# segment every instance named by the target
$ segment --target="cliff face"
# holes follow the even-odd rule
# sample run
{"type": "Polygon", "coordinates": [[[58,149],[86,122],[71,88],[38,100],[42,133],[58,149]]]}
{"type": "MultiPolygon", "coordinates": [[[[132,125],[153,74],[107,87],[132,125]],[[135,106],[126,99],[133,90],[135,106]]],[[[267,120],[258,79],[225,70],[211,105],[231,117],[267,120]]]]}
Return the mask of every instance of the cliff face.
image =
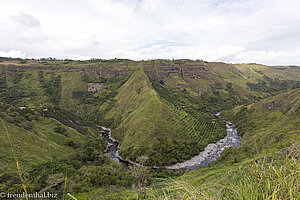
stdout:
{"type": "MultiPolygon", "coordinates": [[[[212,115],[215,112],[228,109],[240,104],[278,94],[284,91],[299,87],[300,71],[298,67],[273,67],[258,65],[232,64],[185,60],[158,60],[142,61],[118,60],[70,61],[42,61],[29,60],[21,65],[19,61],[11,60],[1,63],[1,82],[4,87],[0,95],[3,101],[17,106],[38,107],[50,107],[55,106],[64,109],[81,117],[88,121],[111,128],[113,136],[120,141],[120,153],[124,158],[128,157],[132,160],[141,155],[149,156],[150,165],[164,165],[187,159],[196,154],[209,143],[215,142],[226,134],[224,124],[217,121],[215,125],[211,125],[212,115]],[[89,91],[88,84],[97,85],[97,88],[89,91]]],[[[279,103],[273,103],[275,107],[279,103]]]]}

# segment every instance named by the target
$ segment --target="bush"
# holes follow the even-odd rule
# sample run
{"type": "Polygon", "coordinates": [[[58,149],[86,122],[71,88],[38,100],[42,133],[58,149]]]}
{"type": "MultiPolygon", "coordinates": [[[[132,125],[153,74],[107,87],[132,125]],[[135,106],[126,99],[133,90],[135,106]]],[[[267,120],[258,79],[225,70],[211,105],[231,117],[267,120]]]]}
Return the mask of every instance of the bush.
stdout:
{"type": "Polygon", "coordinates": [[[54,132],[62,134],[66,136],[68,136],[68,135],[65,128],[60,125],[58,125],[54,128],[54,132]]]}
{"type": "Polygon", "coordinates": [[[126,186],[128,186],[127,187],[132,185],[134,179],[130,172],[124,168],[124,166],[116,164],[117,163],[111,163],[110,165],[94,166],[85,166],[83,167],[79,170],[80,174],[79,181],[89,187],[95,187],[111,185],[126,186]]]}
{"type": "Polygon", "coordinates": [[[67,138],[65,142],[65,146],[66,145],[70,147],[72,147],[76,149],[80,147],[82,145],[78,142],[75,142],[73,139],[69,138],[67,138]]]}

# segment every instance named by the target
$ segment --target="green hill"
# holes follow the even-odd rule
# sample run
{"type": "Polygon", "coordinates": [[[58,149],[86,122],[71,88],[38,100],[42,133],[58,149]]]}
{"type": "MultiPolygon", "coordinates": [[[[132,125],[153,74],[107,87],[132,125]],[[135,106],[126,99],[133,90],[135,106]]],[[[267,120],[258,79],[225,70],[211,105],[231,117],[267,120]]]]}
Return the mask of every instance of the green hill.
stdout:
{"type": "Polygon", "coordinates": [[[290,199],[299,199],[299,186],[298,182],[300,177],[299,170],[299,151],[300,131],[299,127],[300,119],[300,89],[296,89],[289,92],[283,93],[248,105],[239,106],[227,111],[222,112],[222,117],[229,120],[235,124],[242,136],[241,146],[234,148],[225,149],[216,162],[211,164],[206,168],[200,168],[193,171],[187,172],[181,177],[171,180],[166,180],[160,181],[152,185],[149,189],[149,194],[152,198],[163,199],[167,199],[171,198],[178,199],[182,198],[193,199],[290,199]]]}
{"type": "Polygon", "coordinates": [[[300,131],[299,127],[300,119],[300,89],[296,89],[289,92],[283,93],[276,96],[265,99],[256,103],[245,106],[246,105],[239,106],[229,111],[224,112],[224,117],[235,124],[243,138],[240,151],[244,152],[246,157],[257,154],[264,154],[275,151],[282,150],[290,145],[299,141],[300,131]]]}
{"type": "Polygon", "coordinates": [[[68,190],[79,192],[86,192],[96,187],[103,188],[107,185],[117,185],[124,193],[133,182],[133,178],[130,172],[125,169],[122,165],[118,165],[110,161],[104,152],[106,147],[106,142],[104,138],[100,136],[101,131],[93,126],[88,126],[71,114],[62,110],[45,110],[13,107],[7,104],[0,103],[0,135],[1,139],[0,146],[0,189],[6,193],[21,194],[25,191],[29,194],[37,192],[42,193],[45,191],[56,194],[61,198],[63,197],[63,188],[66,180],[68,180],[68,190]]]}
{"type": "MultiPolygon", "coordinates": [[[[1,159],[0,190],[22,191],[22,182],[19,177],[20,173],[29,189],[33,191],[61,191],[66,172],[70,178],[69,190],[86,198],[94,191],[117,199],[129,197],[136,198],[135,192],[129,188],[137,180],[137,175],[127,170],[124,165],[117,165],[108,159],[105,153],[106,141],[100,136],[101,130],[99,126],[111,128],[113,137],[119,141],[119,153],[123,158],[138,161],[142,155],[148,158],[145,164],[149,166],[165,166],[188,159],[202,151],[207,144],[215,142],[225,137],[226,132],[223,120],[228,120],[234,123],[243,137],[240,147],[226,149],[215,163],[206,168],[186,173],[183,177],[195,187],[202,187],[204,182],[214,184],[220,175],[225,179],[239,173],[244,166],[263,156],[269,156],[276,151],[281,151],[299,140],[299,118],[300,68],[292,66],[268,66],[256,64],[232,64],[186,60],[162,60],[134,61],[122,59],[77,61],[69,60],[20,60],[6,58],[0,64],[1,138],[0,151],[1,159]],[[222,111],[221,119],[214,118],[212,114],[222,111]]],[[[148,172],[154,177],[170,177],[183,172],[158,169],[148,172]]],[[[154,187],[159,179],[152,179],[154,187]]]]}
{"type": "Polygon", "coordinates": [[[24,64],[14,60],[9,60],[1,63],[1,80],[5,86],[0,95],[2,100],[16,106],[27,106],[32,108],[57,106],[82,118],[92,123],[112,128],[113,134],[120,142],[120,154],[133,160],[142,155],[149,157],[148,165],[164,165],[182,161],[193,156],[203,149],[209,143],[215,142],[226,135],[224,124],[217,120],[215,125],[211,124],[212,114],[239,105],[260,99],[299,87],[300,71],[297,67],[272,67],[254,64],[240,64],[210,63],[202,61],[180,60],[165,60],[137,61],[116,59],[112,60],[68,61],[45,61],[29,60],[24,64]],[[88,91],[88,83],[99,88],[93,92],[88,91]]]}
{"type": "Polygon", "coordinates": [[[2,165],[6,168],[15,168],[15,161],[14,156],[19,159],[19,164],[25,168],[29,167],[36,163],[48,161],[54,158],[60,158],[74,150],[74,146],[67,145],[69,140],[75,143],[79,146],[86,141],[86,136],[85,136],[53,119],[43,117],[38,113],[27,108],[23,110],[9,106],[5,104],[1,104],[1,127],[0,132],[1,140],[0,144],[2,165]],[[15,156],[13,153],[14,150],[15,156]]]}

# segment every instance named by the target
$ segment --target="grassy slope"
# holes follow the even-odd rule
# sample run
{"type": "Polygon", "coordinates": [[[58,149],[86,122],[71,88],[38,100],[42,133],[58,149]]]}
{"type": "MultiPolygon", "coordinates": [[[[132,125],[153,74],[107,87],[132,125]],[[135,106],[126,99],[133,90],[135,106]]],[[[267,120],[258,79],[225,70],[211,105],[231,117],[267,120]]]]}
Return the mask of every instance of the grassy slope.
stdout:
{"type": "MultiPolygon", "coordinates": [[[[171,104],[161,99],[161,97],[155,89],[147,76],[141,68],[129,77],[129,80],[118,89],[118,93],[114,99],[114,105],[105,115],[106,118],[117,118],[121,123],[113,131],[113,136],[117,138],[121,144],[119,149],[122,156],[128,157],[133,160],[140,155],[145,155],[150,157],[149,164],[154,165],[160,165],[169,164],[178,160],[182,160],[187,159],[199,152],[203,146],[199,147],[196,141],[193,140],[186,129],[187,126],[199,126],[191,123],[196,123],[198,119],[191,117],[194,122],[190,121],[189,114],[183,111],[178,112],[176,105],[171,104]],[[168,157],[162,156],[167,154],[168,157]]],[[[99,111],[106,110],[108,105],[103,103],[99,111]]],[[[196,137],[203,133],[198,131],[194,131],[192,136],[196,137]]],[[[213,127],[207,126],[206,128],[216,131],[213,127]]],[[[204,115],[200,119],[205,118],[211,117],[204,115]]],[[[209,139],[214,136],[207,134],[209,139]]],[[[200,124],[201,125],[206,125],[211,122],[200,124]]],[[[220,136],[214,138],[215,141],[220,136]]]]}
{"type": "Polygon", "coordinates": [[[300,174],[299,169],[300,165],[299,160],[299,145],[295,144],[285,151],[286,155],[274,155],[266,157],[261,157],[257,159],[237,165],[238,166],[223,167],[216,169],[207,168],[207,170],[203,170],[200,172],[192,173],[180,180],[169,180],[166,182],[158,184],[153,188],[149,188],[148,193],[150,199],[234,199],[238,200],[243,199],[300,199],[299,188],[300,174]]]}
{"type": "MultiPolygon", "coordinates": [[[[161,141],[177,137],[174,132],[183,126],[172,110],[157,94],[148,78],[165,81],[166,88],[181,89],[185,88],[192,97],[199,97],[198,91],[210,91],[210,85],[220,82],[224,87],[227,82],[232,82],[234,90],[242,97],[247,99],[249,95],[258,96],[267,96],[262,92],[249,90],[246,81],[255,83],[259,80],[264,80],[264,74],[274,79],[299,80],[299,69],[291,67],[280,69],[259,65],[229,65],[221,63],[197,63],[205,66],[208,71],[204,73],[196,69],[204,66],[193,66],[195,69],[194,74],[203,75],[202,79],[194,79],[192,75],[182,75],[178,73],[165,74],[161,71],[169,71],[167,67],[158,65],[154,68],[155,76],[151,76],[153,68],[149,63],[143,62],[146,75],[142,70],[136,71],[122,87],[117,89],[118,94],[114,98],[116,105],[107,113],[107,117],[122,116],[121,125],[115,131],[121,142],[121,150],[129,155],[138,156],[145,153],[156,155],[155,147],[159,146],[161,141]]],[[[203,182],[218,181],[220,176],[231,177],[233,173],[243,168],[242,164],[250,161],[258,155],[264,155],[287,146],[299,138],[299,93],[299,89],[292,92],[267,99],[260,104],[258,103],[236,108],[224,114],[226,118],[234,122],[244,136],[242,144],[239,148],[226,150],[216,165],[209,168],[201,169],[188,173],[184,177],[199,188],[203,182]],[[227,163],[234,162],[236,157],[238,163],[233,165],[227,163]],[[284,102],[276,107],[276,103],[269,102],[284,102]],[[226,163],[225,167],[221,162],[226,163]]],[[[41,161],[50,158],[49,151],[56,155],[62,156],[73,149],[63,147],[64,136],[52,132],[56,122],[48,119],[42,119],[41,121],[33,122],[36,135],[12,124],[7,124],[15,144],[24,141],[25,149],[20,146],[20,153],[17,144],[15,148],[17,156],[21,159],[21,166],[28,166],[31,162],[22,161],[22,157],[27,158],[34,156],[41,161]],[[45,143],[45,139],[52,142],[45,143]],[[21,135],[23,140],[19,140],[21,135]],[[37,145],[32,147],[32,143],[37,145]],[[30,149],[29,154],[26,149],[30,149]]],[[[79,107],[79,100],[71,98],[71,91],[81,91],[86,89],[85,83],[80,79],[81,74],[75,70],[84,68],[76,62],[66,64],[53,62],[49,62],[44,66],[46,71],[62,75],[62,99],[59,105],[65,107],[74,112],[79,107]],[[75,68],[72,72],[62,72],[65,66],[75,68]],[[46,69],[54,65],[55,69],[46,69]]],[[[26,91],[36,91],[37,95],[33,97],[28,97],[21,99],[26,106],[37,107],[41,105],[51,105],[42,91],[37,80],[37,70],[32,68],[27,64],[30,69],[26,70],[19,84],[26,91]]],[[[3,161],[9,167],[14,167],[14,161],[10,154],[5,134],[2,127],[0,130],[2,139],[1,149],[3,161]]],[[[117,66],[111,70],[107,64],[106,69],[109,77],[113,76],[115,70],[123,70],[117,66]]],[[[186,63],[176,64],[186,71],[192,70],[183,65],[196,63],[188,60],[186,63]]],[[[164,159],[170,159],[169,155],[173,155],[175,151],[167,153],[164,159]]],[[[80,135],[75,132],[74,139],[79,141],[80,135]]],[[[97,71],[101,66],[95,64],[93,70],[97,71]]],[[[14,85],[10,79],[8,85],[14,85]]],[[[102,110],[105,104],[97,109],[102,110]]],[[[166,146],[165,150],[169,150],[170,146],[166,146]]],[[[166,61],[173,66],[171,61],[166,61]]],[[[69,133],[73,131],[67,128],[69,133]]],[[[131,68],[130,65],[124,68],[131,68]]],[[[138,68],[133,64],[134,69],[138,68]]]]}
{"type": "MultiPolygon", "coordinates": [[[[25,73],[17,86],[26,93],[35,92],[35,96],[22,98],[20,106],[26,105],[31,107],[48,106],[52,105],[45,93],[41,88],[37,76],[37,69],[43,69],[46,80],[50,78],[52,72],[56,75],[61,75],[62,95],[59,106],[83,117],[88,116],[102,125],[112,125],[113,133],[121,141],[120,151],[125,156],[134,157],[143,154],[155,156],[158,151],[154,148],[161,146],[161,142],[172,143],[174,139],[179,141],[186,137],[183,133],[200,134],[193,131],[198,127],[194,127],[190,130],[185,130],[186,125],[190,127],[196,124],[207,124],[210,119],[206,117],[205,123],[186,112],[179,113],[176,111],[179,104],[185,105],[194,103],[189,101],[190,97],[194,98],[201,106],[190,108],[195,110],[204,108],[208,111],[213,112],[223,110],[222,106],[212,111],[215,104],[222,103],[228,105],[227,100],[234,99],[241,100],[268,95],[264,92],[250,90],[246,83],[251,82],[255,83],[259,80],[264,80],[264,75],[274,79],[279,78],[293,80],[299,78],[298,68],[292,67],[278,68],[259,65],[232,65],[221,63],[208,63],[201,61],[180,61],[156,60],[154,61],[135,62],[129,61],[92,62],[60,61],[46,61],[42,63],[35,63],[30,61],[26,64],[21,64],[10,62],[7,68],[15,68],[21,73],[25,73]],[[94,95],[93,103],[82,103],[80,99],[72,99],[72,91],[87,91],[87,85],[81,79],[83,72],[96,77],[100,75],[110,80],[113,77],[122,78],[125,73],[131,77],[122,87],[113,87],[114,83],[105,83],[103,88],[107,87],[108,91],[117,94],[111,98],[98,100],[97,96],[102,96],[105,92],[101,91],[94,95]],[[152,85],[153,81],[160,81],[164,81],[162,88],[165,92],[173,90],[171,98],[177,99],[170,105],[152,85]],[[230,94],[226,84],[231,82],[235,94],[230,94]],[[210,92],[217,82],[220,85],[210,92]],[[204,96],[203,92],[208,92],[204,96]],[[24,67],[20,69],[15,67],[24,67]]],[[[8,75],[9,85],[13,86],[11,75],[8,75]]]]}
{"type": "Polygon", "coordinates": [[[156,60],[144,63],[145,69],[150,78],[158,81],[163,80],[167,86],[174,88],[178,88],[182,89],[185,88],[190,92],[192,96],[199,96],[198,93],[207,91],[211,89],[210,86],[220,82],[224,86],[229,82],[233,83],[233,87],[239,96],[247,99],[252,96],[267,96],[263,93],[255,91],[251,91],[246,84],[248,82],[255,83],[259,80],[263,80],[264,75],[273,79],[292,80],[300,80],[300,69],[297,67],[273,67],[255,64],[230,64],[215,62],[191,61],[177,61],[156,60]]]}
{"type": "MultiPolygon", "coordinates": [[[[258,102],[245,106],[240,106],[228,111],[222,113],[223,117],[232,121],[243,135],[241,145],[237,148],[230,148],[225,150],[215,163],[206,168],[200,168],[196,170],[187,172],[179,178],[180,182],[172,180],[167,180],[159,181],[153,185],[152,190],[158,192],[154,195],[159,199],[168,199],[163,194],[166,193],[168,197],[181,198],[189,191],[189,196],[199,193],[202,199],[207,194],[206,198],[221,198],[217,195],[231,195],[235,192],[245,194],[248,186],[250,187],[251,180],[242,180],[248,177],[255,176],[259,181],[258,176],[265,176],[263,182],[270,181],[269,184],[274,180],[273,187],[267,189],[267,185],[256,185],[251,188],[260,187],[272,194],[277,189],[275,185],[283,179],[288,178],[286,181],[290,181],[294,178],[299,179],[299,167],[299,159],[294,165],[292,160],[281,161],[280,153],[274,156],[275,152],[281,152],[297,142],[299,148],[300,134],[300,88],[292,91],[268,98],[258,102]],[[228,187],[230,188],[235,187],[236,190],[241,189],[241,191],[234,191],[226,194],[223,187],[230,184],[234,184],[228,187]],[[245,188],[239,188],[237,181],[244,181],[245,188]],[[290,175],[283,170],[293,169],[297,170],[290,175]],[[275,170],[280,171],[278,177],[270,177],[277,173],[275,170]],[[258,166],[258,171],[253,169],[258,166]],[[270,164],[271,159],[275,160],[270,164]]],[[[297,196],[297,188],[291,188],[292,196],[297,196]]],[[[262,195],[263,193],[259,194],[259,189],[248,195],[262,195]]],[[[237,196],[229,196],[230,199],[237,199],[242,198],[237,196]]],[[[283,195],[289,195],[286,191],[282,191],[283,195]]],[[[292,182],[285,182],[287,185],[292,182]]],[[[298,148],[296,152],[300,153],[298,148]]]]}
{"type": "Polygon", "coordinates": [[[159,139],[163,140],[167,138],[174,138],[178,127],[175,125],[177,120],[176,117],[161,100],[153,88],[152,88],[147,76],[141,71],[137,71],[120,89],[120,91],[116,97],[116,105],[109,113],[109,115],[122,115],[122,122],[116,130],[116,136],[121,140],[120,152],[126,152],[132,155],[136,153],[139,155],[144,154],[148,155],[157,153],[152,151],[154,145],[159,145],[159,139]]]}
{"type": "Polygon", "coordinates": [[[32,127],[29,131],[20,126],[17,126],[17,124],[5,121],[1,118],[0,138],[1,138],[0,142],[1,162],[5,168],[10,169],[15,169],[16,165],[12,151],[12,148],[17,158],[22,169],[27,169],[31,166],[37,163],[50,160],[54,158],[58,159],[63,157],[75,149],[65,145],[66,138],[70,138],[77,142],[81,143],[85,141],[86,136],[83,135],[72,129],[61,124],[55,120],[50,119],[39,116],[37,120],[31,121],[32,127]],[[54,132],[54,128],[59,124],[67,130],[68,137],[65,136],[59,133],[54,132]],[[8,132],[6,132],[5,127],[7,128],[8,132]]]}
{"type": "MultiPolygon", "coordinates": [[[[199,97],[199,92],[211,91],[211,84],[220,83],[224,88],[227,82],[232,82],[233,88],[237,93],[239,97],[248,99],[252,96],[267,96],[263,93],[258,91],[251,91],[246,84],[248,82],[255,83],[259,80],[264,80],[263,76],[267,76],[273,79],[296,80],[300,80],[300,70],[296,67],[272,67],[254,64],[237,64],[233,65],[222,63],[208,63],[201,61],[179,61],[156,60],[140,62],[140,65],[143,65],[144,70],[149,77],[154,80],[163,80],[167,86],[173,88],[186,89],[193,97],[199,97]]],[[[116,63],[112,62],[92,63],[83,63],[71,61],[70,62],[56,61],[45,61],[45,63],[31,63],[29,60],[27,64],[21,64],[11,61],[8,63],[1,63],[9,69],[12,68],[12,72],[18,71],[25,74],[21,81],[25,91],[34,91],[38,94],[37,97],[23,99],[24,104],[28,105],[45,103],[46,97],[39,86],[37,78],[37,69],[41,69],[48,73],[52,72],[62,75],[62,94],[63,92],[61,105],[73,108],[79,102],[74,102],[71,97],[72,91],[83,91],[87,88],[80,78],[83,71],[91,75],[98,76],[100,73],[102,77],[110,78],[117,75],[119,72],[132,71],[138,68],[138,62],[122,62],[116,63]],[[22,67],[21,71],[16,67],[22,67]]]]}
{"type": "Polygon", "coordinates": [[[230,111],[226,111],[224,114],[225,117],[235,123],[237,127],[243,136],[241,148],[248,149],[253,149],[253,145],[259,153],[265,153],[277,149],[281,149],[287,147],[290,143],[299,139],[300,132],[299,128],[300,120],[300,89],[296,89],[289,92],[278,95],[247,106],[240,106],[230,111]]]}
{"type": "Polygon", "coordinates": [[[217,181],[220,174],[224,178],[231,177],[234,172],[242,168],[244,163],[246,163],[256,158],[266,155],[271,155],[275,152],[281,151],[293,144],[299,142],[300,138],[300,130],[299,126],[300,122],[300,88],[292,91],[275,96],[247,106],[240,106],[224,113],[223,116],[232,121],[243,135],[241,145],[237,148],[231,148],[223,152],[217,163],[208,168],[200,169],[187,173],[186,178],[190,180],[193,184],[198,185],[202,184],[206,179],[217,181]],[[274,107],[269,109],[269,105],[273,102],[279,102],[282,101],[282,104],[278,107],[274,107]],[[234,163],[235,157],[238,163],[234,163]]]}
{"type": "Polygon", "coordinates": [[[65,72],[63,73],[62,74],[62,98],[60,102],[60,106],[67,110],[68,110],[74,113],[77,113],[78,109],[78,105],[80,102],[80,100],[72,98],[72,92],[77,91],[87,91],[87,84],[85,83],[81,80],[81,76],[79,73],[75,72],[65,72]]]}

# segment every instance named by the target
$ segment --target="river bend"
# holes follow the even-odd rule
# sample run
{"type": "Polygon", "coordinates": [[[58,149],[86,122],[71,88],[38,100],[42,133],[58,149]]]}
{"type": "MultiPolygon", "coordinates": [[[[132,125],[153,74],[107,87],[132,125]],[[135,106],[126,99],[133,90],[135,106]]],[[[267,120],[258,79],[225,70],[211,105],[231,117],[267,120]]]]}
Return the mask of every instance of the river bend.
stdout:
{"type": "MultiPolygon", "coordinates": [[[[166,169],[179,169],[183,168],[187,170],[192,170],[196,169],[200,167],[206,167],[210,163],[215,161],[221,154],[224,149],[228,147],[238,147],[241,141],[241,137],[237,134],[239,133],[232,123],[226,121],[226,129],[227,133],[226,137],[222,139],[215,143],[209,144],[204,148],[204,150],[197,155],[188,160],[168,166],[163,167],[166,169]]],[[[106,139],[108,144],[106,150],[107,153],[109,153],[109,158],[117,162],[117,163],[122,162],[133,165],[141,165],[132,161],[122,159],[118,153],[118,148],[119,144],[117,140],[114,139],[111,135],[111,130],[108,128],[102,127],[102,136],[106,139]]],[[[157,168],[156,166],[152,168],[157,168]]]]}

